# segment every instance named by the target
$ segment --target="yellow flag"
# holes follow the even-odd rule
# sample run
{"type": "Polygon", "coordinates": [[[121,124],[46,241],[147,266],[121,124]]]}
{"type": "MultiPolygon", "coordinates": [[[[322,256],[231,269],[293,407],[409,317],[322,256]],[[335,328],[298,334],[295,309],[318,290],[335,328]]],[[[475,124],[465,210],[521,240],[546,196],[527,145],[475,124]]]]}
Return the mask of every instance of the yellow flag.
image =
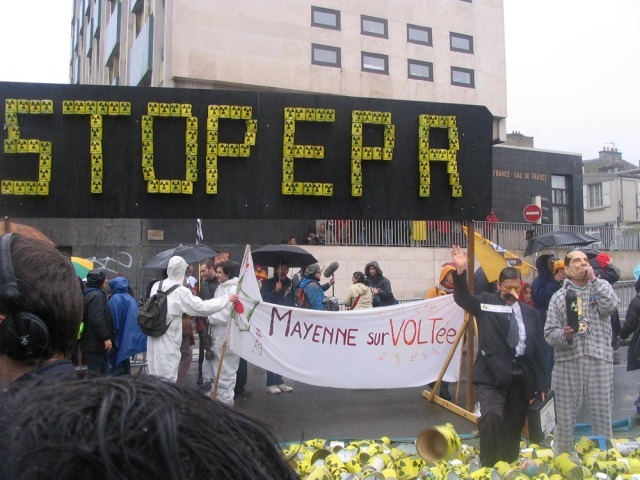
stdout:
{"type": "MultiPolygon", "coordinates": [[[[520,258],[491,241],[486,239],[478,233],[475,233],[475,247],[474,251],[483,270],[489,282],[493,282],[498,280],[500,272],[506,267],[511,266],[519,269],[522,275],[527,275],[531,272],[532,265],[524,261],[520,258]]],[[[462,226],[464,233],[468,236],[467,227],[462,226]]]]}

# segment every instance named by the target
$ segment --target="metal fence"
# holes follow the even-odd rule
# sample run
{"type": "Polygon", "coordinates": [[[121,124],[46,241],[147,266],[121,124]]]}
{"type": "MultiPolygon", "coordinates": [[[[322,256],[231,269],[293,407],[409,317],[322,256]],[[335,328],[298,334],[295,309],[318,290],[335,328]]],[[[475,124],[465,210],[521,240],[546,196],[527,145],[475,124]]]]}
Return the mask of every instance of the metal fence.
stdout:
{"type": "MultiPolygon", "coordinates": [[[[353,221],[317,220],[326,224],[325,241],[327,245],[399,246],[426,247],[448,247],[454,244],[466,246],[466,238],[461,229],[463,222],[437,221],[353,221]]],[[[73,255],[95,261],[95,268],[103,268],[111,279],[117,273],[125,274],[129,279],[137,297],[142,294],[151,280],[159,276],[160,271],[144,269],[143,265],[156,254],[175,245],[167,243],[144,244],[139,241],[127,241],[120,238],[104,242],[97,242],[91,245],[77,243],[73,247],[73,255]]],[[[554,230],[580,231],[601,239],[592,247],[624,250],[640,251],[640,245],[638,229],[626,227],[602,227],[597,229],[570,225],[565,226],[537,225],[535,233],[539,234],[554,230]]],[[[531,224],[526,224],[475,222],[476,231],[508,249],[524,249],[526,245],[526,231],[532,229],[531,224]]],[[[615,287],[623,290],[621,298],[625,309],[634,294],[633,283],[618,282],[615,287]]]]}
{"type": "Polygon", "coordinates": [[[636,296],[635,287],[635,281],[618,281],[613,286],[615,291],[617,295],[620,300],[620,304],[618,308],[619,313],[622,321],[624,321],[625,315],[629,304],[632,299],[636,296]]]}
{"type": "MultiPolygon", "coordinates": [[[[325,244],[330,245],[400,246],[427,247],[446,247],[454,244],[466,246],[466,238],[461,229],[464,222],[450,221],[415,220],[408,221],[346,220],[325,219],[317,221],[325,227],[325,244]]],[[[553,231],[567,231],[585,233],[599,240],[591,246],[598,249],[640,251],[640,227],[621,227],[611,226],[593,227],[573,225],[562,225],[497,222],[475,222],[475,231],[507,249],[525,249],[528,235],[539,235],[553,231]]]]}

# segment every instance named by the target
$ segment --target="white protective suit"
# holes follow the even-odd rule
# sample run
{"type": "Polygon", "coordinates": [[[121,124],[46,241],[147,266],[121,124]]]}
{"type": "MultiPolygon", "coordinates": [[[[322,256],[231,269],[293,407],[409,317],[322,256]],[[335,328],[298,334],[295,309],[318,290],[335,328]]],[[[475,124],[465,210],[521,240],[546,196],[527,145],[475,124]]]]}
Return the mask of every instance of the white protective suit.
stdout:
{"type": "MultiPolygon", "coordinates": [[[[167,321],[169,325],[168,330],[160,337],[147,337],[147,358],[149,374],[161,377],[176,383],[181,355],[180,348],[182,341],[182,314],[186,313],[193,316],[207,316],[222,309],[227,305],[232,306],[227,295],[216,296],[216,298],[204,301],[191,293],[189,288],[183,286],[184,276],[188,265],[182,257],[174,256],[169,261],[167,271],[169,276],[162,281],[163,292],[176,284],[180,285],[167,297],[167,321]]],[[[158,289],[160,282],[156,282],[151,289],[151,294],[155,293],[158,289]]]]}
{"type": "MultiPolygon", "coordinates": [[[[210,325],[213,345],[212,350],[214,355],[212,360],[204,360],[203,367],[203,378],[204,382],[215,382],[215,377],[227,331],[227,326],[234,305],[230,303],[222,309],[208,317],[210,325]]],[[[230,406],[234,406],[234,390],[236,382],[236,376],[239,364],[240,356],[228,348],[227,348],[224,355],[219,378],[217,390],[217,399],[222,402],[230,406]]],[[[229,294],[236,293],[239,280],[238,278],[232,278],[218,286],[215,292],[214,299],[221,298],[228,298],[229,294]]]]}

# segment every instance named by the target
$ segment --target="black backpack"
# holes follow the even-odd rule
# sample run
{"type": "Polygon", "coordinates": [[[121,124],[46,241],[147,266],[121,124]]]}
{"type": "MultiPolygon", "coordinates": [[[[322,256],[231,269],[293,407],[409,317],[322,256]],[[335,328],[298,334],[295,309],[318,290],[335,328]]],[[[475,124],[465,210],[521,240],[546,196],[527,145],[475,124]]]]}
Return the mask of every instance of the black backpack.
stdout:
{"type": "Polygon", "coordinates": [[[157,292],[150,296],[139,308],[137,321],[143,333],[152,337],[158,337],[163,335],[167,330],[170,324],[167,324],[167,296],[175,290],[179,285],[177,284],[166,291],[162,291],[162,282],[160,282],[157,292]]]}

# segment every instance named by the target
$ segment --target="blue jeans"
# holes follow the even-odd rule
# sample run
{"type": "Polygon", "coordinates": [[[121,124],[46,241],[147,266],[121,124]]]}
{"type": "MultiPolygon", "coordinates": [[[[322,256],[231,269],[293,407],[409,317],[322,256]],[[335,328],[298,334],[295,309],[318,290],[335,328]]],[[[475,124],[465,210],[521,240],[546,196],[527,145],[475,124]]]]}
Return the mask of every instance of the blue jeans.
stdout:
{"type": "Polygon", "coordinates": [[[110,367],[106,352],[88,352],[87,355],[88,360],[87,365],[86,379],[101,377],[100,376],[109,376],[110,367]]]}

